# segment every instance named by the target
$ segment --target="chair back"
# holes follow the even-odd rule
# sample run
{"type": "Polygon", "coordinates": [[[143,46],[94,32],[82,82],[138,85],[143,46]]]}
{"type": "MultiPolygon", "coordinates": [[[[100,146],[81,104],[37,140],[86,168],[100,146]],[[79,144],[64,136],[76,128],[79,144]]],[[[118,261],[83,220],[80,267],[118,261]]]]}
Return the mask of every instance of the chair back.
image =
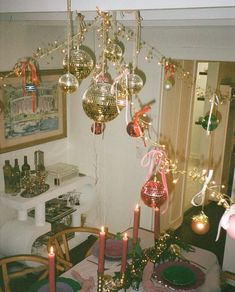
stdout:
{"type": "Polygon", "coordinates": [[[14,255],[16,256],[12,256],[1,258],[0,261],[0,269],[2,273],[3,285],[2,290],[3,288],[3,292],[15,292],[10,290],[10,281],[17,278],[23,277],[27,275],[32,273],[37,274],[37,280],[40,280],[45,278],[48,274],[48,259],[40,256],[34,255],[14,255]],[[19,263],[23,264],[19,267],[16,268],[18,269],[13,269],[12,266],[14,264],[21,264],[19,263]],[[32,266],[27,266],[27,263],[31,263],[34,265],[32,266]]]}
{"type": "MultiPolygon", "coordinates": [[[[88,233],[89,235],[93,234],[98,236],[100,232],[100,229],[93,227],[70,227],[58,232],[51,237],[50,238],[48,242],[48,250],[49,252],[51,246],[53,246],[56,257],[56,261],[59,266],[63,266],[65,271],[66,270],[70,269],[73,265],[71,261],[70,255],[69,236],[73,233],[88,233]]],[[[115,235],[109,232],[106,232],[107,239],[108,238],[113,238],[114,236],[115,235]]]]}

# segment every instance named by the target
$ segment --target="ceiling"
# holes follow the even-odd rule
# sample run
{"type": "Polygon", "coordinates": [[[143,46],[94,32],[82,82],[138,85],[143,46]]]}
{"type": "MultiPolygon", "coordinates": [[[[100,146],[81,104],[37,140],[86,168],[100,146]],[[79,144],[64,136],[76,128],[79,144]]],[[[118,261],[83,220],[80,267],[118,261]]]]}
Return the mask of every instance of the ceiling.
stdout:
{"type": "MultiPolygon", "coordinates": [[[[183,26],[235,26],[235,0],[196,0],[183,0],[179,1],[171,0],[138,0],[132,1],[120,0],[116,1],[100,0],[71,0],[72,11],[78,11],[83,13],[87,20],[95,18],[94,17],[97,6],[102,10],[112,11],[113,10],[124,11],[124,13],[118,13],[117,19],[122,20],[133,20],[134,14],[130,11],[137,10],[141,10],[141,15],[143,19],[142,25],[183,26]]],[[[34,0],[0,0],[0,20],[5,21],[25,21],[66,20],[66,14],[67,0],[42,0],[38,1],[34,0]]]]}

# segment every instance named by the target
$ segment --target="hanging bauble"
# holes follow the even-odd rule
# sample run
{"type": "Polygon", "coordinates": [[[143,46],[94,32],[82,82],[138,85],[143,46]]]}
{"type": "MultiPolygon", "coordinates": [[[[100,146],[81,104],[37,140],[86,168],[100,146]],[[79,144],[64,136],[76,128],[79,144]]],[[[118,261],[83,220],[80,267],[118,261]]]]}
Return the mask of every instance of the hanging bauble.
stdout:
{"type": "Polygon", "coordinates": [[[128,89],[129,93],[133,95],[133,94],[137,94],[143,87],[143,81],[139,75],[135,74],[128,74],[127,78],[128,82],[128,89]]]}
{"type": "Polygon", "coordinates": [[[83,108],[88,117],[97,122],[103,123],[108,122],[112,120],[118,116],[119,112],[117,105],[115,94],[111,94],[111,84],[104,82],[100,82],[96,83],[94,82],[85,92],[83,96],[82,101],[83,108]]]}
{"type": "Polygon", "coordinates": [[[227,232],[228,236],[232,239],[235,239],[235,215],[233,215],[229,217],[229,223],[228,221],[229,227],[227,228],[227,232]]]}
{"type": "Polygon", "coordinates": [[[194,215],[192,218],[191,227],[193,232],[199,235],[203,235],[207,233],[209,230],[210,226],[208,217],[207,217],[203,211],[201,211],[198,215],[194,215]]]}
{"type": "Polygon", "coordinates": [[[152,208],[160,207],[167,199],[167,193],[163,185],[160,181],[158,181],[148,180],[143,186],[141,190],[141,198],[145,205],[152,208]]]}
{"type": "Polygon", "coordinates": [[[171,90],[174,85],[175,81],[173,76],[170,77],[164,80],[164,89],[167,91],[171,90]]]}
{"type": "MultiPolygon", "coordinates": [[[[94,64],[92,57],[85,51],[81,49],[72,49],[70,53],[70,57],[69,70],[78,80],[82,80],[86,78],[91,72],[93,70],[94,64]]],[[[68,57],[67,54],[64,58],[63,63],[64,68],[66,69],[68,66],[68,57]]]]}
{"type": "Polygon", "coordinates": [[[118,43],[111,41],[106,46],[105,51],[104,49],[106,59],[112,62],[117,62],[121,60],[122,58],[123,53],[122,49],[118,44],[118,43]]]}
{"type": "Polygon", "coordinates": [[[105,124],[103,123],[98,122],[94,122],[91,127],[91,132],[95,134],[95,135],[99,135],[103,133],[105,129],[105,124]]]}
{"type": "Polygon", "coordinates": [[[71,93],[75,92],[78,88],[78,81],[76,77],[72,74],[69,72],[60,77],[58,82],[59,86],[62,90],[63,92],[67,93],[71,93]]]}
{"type": "Polygon", "coordinates": [[[216,115],[212,114],[211,117],[210,116],[208,113],[201,121],[201,124],[204,129],[207,130],[207,127],[209,131],[213,131],[214,130],[218,127],[220,121],[219,120],[216,115]],[[209,128],[208,125],[208,121],[209,123],[209,128]],[[208,119],[210,118],[210,120],[208,119]]]}
{"type": "Polygon", "coordinates": [[[130,122],[129,122],[126,128],[128,134],[132,137],[140,137],[142,134],[142,130],[139,124],[132,121],[130,122]]]}

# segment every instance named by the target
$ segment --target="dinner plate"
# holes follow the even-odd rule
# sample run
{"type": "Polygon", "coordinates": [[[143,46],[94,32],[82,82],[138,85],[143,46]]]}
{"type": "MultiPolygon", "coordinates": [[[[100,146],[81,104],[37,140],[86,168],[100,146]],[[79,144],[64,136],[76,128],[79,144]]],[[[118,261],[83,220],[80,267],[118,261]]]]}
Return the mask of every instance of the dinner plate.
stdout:
{"type": "Polygon", "coordinates": [[[159,283],[160,283],[166,287],[170,288],[171,290],[180,291],[187,291],[199,288],[204,283],[205,279],[205,275],[201,269],[194,265],[190,263],[182,261],[169,261],[158,265],[154,270],[153,274],[153,278],[159,283]]]}
{"type": "MultiPolygon", "coordinates": [[[[108,239],[107,241],[106,239],[105,254],[105,258],[111,260],[117,260],[121,259],[122,255],[122,240],[120,239],[108,239]]],[[[99,247],[98,241],[97,240],[91,251],[94,256],[98,257],[99,247]]],[[[131,245],[129,241],[128,244],[128,253],[131,249],[131,245]]]]}
{"type": "Polygon", "coordinates": [[[162,271],[161,275],[164,280],[174,285],[186,286],[192,284],[196,281],[196,276],[194,271],[191,271],[193,270],[189,268],[184,266],[185,265],[172,264],[172,265],[167,267],[162,271]]]}
{"type": "MultiPolygon", "coordinates": [[[[76,292],[81,289],[81,285],[76,281],[70,278],[58,277],[56,280],[56,292],[76,292]]],[[[44,279],[35,283],[28,291],[29,292],[48,292],[49,290],[48,283],[48,279],[44,279]]]]}

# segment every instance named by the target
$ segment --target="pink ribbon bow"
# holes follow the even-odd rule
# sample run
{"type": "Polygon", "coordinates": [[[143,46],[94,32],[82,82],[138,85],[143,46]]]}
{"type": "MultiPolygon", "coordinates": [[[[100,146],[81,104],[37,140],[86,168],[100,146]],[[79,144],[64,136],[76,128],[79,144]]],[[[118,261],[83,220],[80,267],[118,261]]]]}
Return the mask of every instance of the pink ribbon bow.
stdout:
{"type": "Polygon", "coordinates": [[[221,227],[225,229],[226,230],[230,227],[230,223],[229,220],[232,215],[235,215],[235,204],[231,205],[228,209],[227,208],[221,218],[218,228],[217,237],[216,236],[216,241],[218,240],[220,235],[221,227]]]}

